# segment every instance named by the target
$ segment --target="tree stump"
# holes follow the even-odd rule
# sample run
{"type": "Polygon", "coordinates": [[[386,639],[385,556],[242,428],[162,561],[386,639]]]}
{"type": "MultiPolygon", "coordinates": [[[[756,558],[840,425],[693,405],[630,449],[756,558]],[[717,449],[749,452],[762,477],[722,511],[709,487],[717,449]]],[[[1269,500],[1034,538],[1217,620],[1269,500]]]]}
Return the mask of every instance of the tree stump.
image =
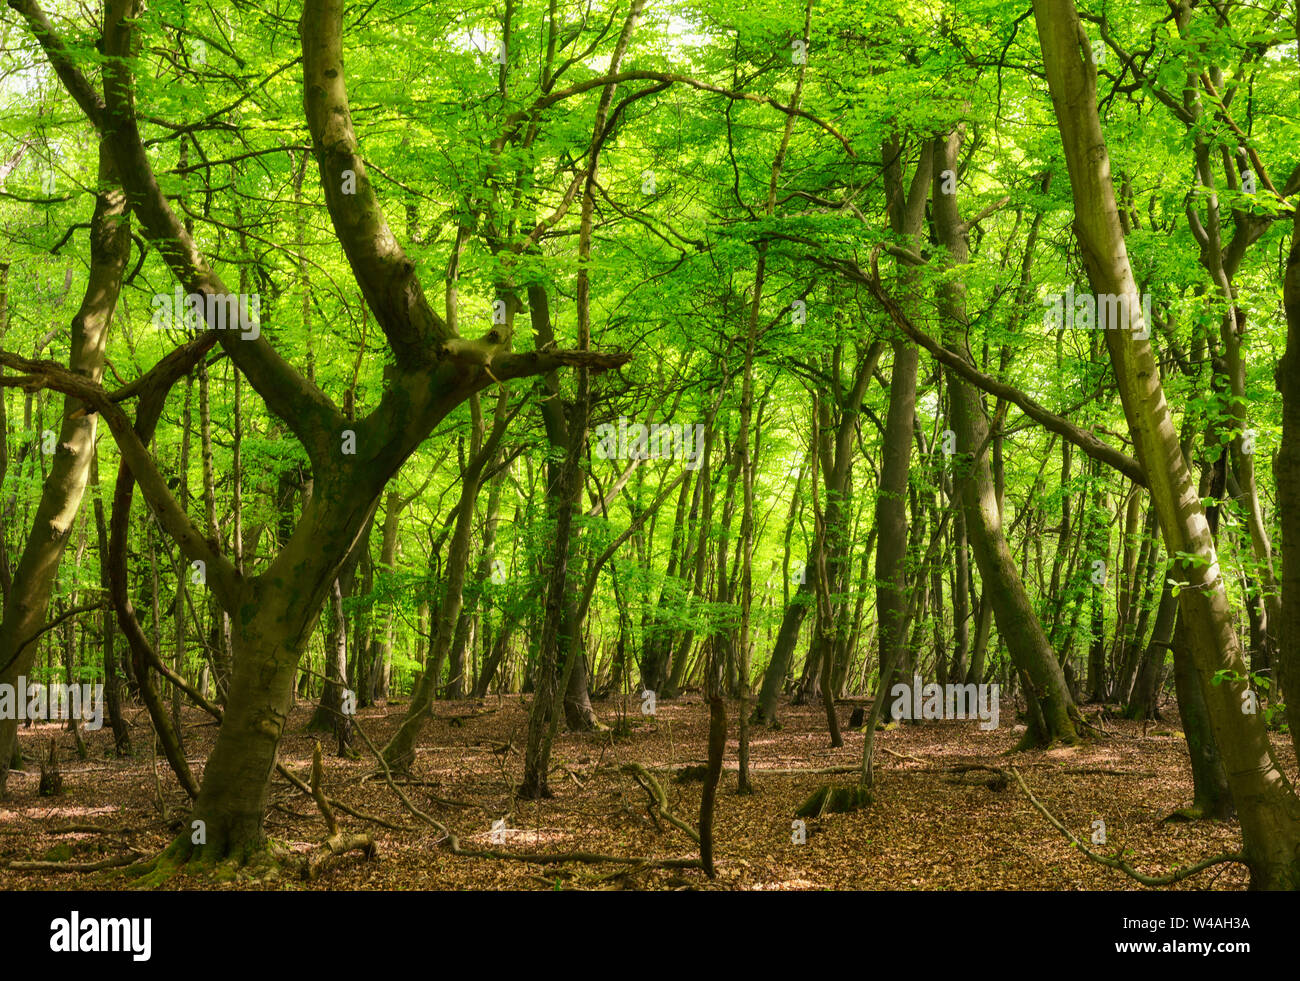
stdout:
{"type": "Polygon", "coordinates": [[[795,812],[796,817],[819,817],[826,813],[846,813],[869,807],[874,799],[871,791],[859,784],[845,787],[839,787],[827,784],[823,786],[813,793],[795,812]]]}

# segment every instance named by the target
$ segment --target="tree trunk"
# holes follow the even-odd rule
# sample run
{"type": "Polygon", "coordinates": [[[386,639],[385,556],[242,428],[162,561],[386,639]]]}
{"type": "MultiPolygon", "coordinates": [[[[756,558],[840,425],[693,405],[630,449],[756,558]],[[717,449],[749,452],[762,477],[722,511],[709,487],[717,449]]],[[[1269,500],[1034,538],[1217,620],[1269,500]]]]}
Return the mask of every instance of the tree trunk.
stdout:
{"type": "MultiPolygon", "coordinates": [[[[104,685],[106,710],[114,737],[115,753],[120,758],[129,757],[131,753],[130,733],[122,711],[122,680],[118,672],[115,645],[116,635],[112,610],[106,606],[101,615],[103,653],[105,676],[104,685]]],[[[92,461],[90,481],[94,491],[93,502],[100,565],[101,587],[107,594],[110,587],[110,571],[107,523],[99,479],[98,453],[97,447],[92,461]]]]}
{"type": "MultiPolygon", "coordinates": [[[[1283,300],[1287,323],[1287,347],[1276,368],[1275,383],[1282,398],[1282,438],[1274,464],[1282,542],[1281,621],[1279,649],[1274,653],[1278,677],[1287,700],[1287,718],[1296,759],[1300,762],[1300,207],[1293,217],[1292,236],[1284,273],[1283,300]]],[[[1300,41],[1300,9],[1297,9],[1295,25],[1298,45],[1300,41]]]]}
{"type": "Polygon", "coordinates": [[[401,770],[408,770],[414,759],[415,742],[427,718],[441,680],[442,668],[452,644],[457,622],[462,612],[464,584],[469,560],[475,503],[484,467],[496,454],[507,425],[508,394],[503,387],[497,401],[492,432],[484,442],[483,424],[477,396],[472,397],[473,435],[469,457],[461,475],[461,493],[456,507],[455,524],[446,560],[442,595],[435,620],[425,669],[417,683],[402,723],[383,751],[388,766],[401,770]]]}
{"type": "Polygon", "coordinates": [[[788,677],[804,619],[812,601],[813,580],[808,571],[814,568],[818,558],[815,553],[810,555],[800,582],[794,596],[786,607],[773,649],[772,656],[764,675],[759,697],[752,721],[756,724],[766,724],[773,727],[777,726],[777,708],[779,699],[788,677]]]}
{"type": "MultiPolygon", "coordinates": [[[[1210,528],[1179,444],[1144,323],[1141,330],[1106,330],[1106,340],[1134,445],[1146,476],[1169,556],[1174,556],[1173,577],[1182,583],[1179,596],[1193,666],[1204,693],[1213,730],[1240,818],[1244,850],[1250,865],[1252,888],[1300,890],[1300,803],[1272,759],[1262,718],[1242,712],[1243,699],[1249,697],[1245,659],[1235,630],[1210,528]],[[1220,670],[1231,673],[1216,686],[1213,681],[1220,670]]],[[[1131,298],[1130,307],[1136,306],[1137,294],[1116,207],[1106,146],[1097,111],[1095,66],[1083,55],[1086,37],[1072,0],[1033,0],[1048,79],[1071,180],[1075,209],[1075,230],[1094,293],[1131,298]]]]}
{"type": "MultiPolygon", "coordinates": [[[[908,538],[907,498],[913,434],[919,352],[905,337],[891,341],[893,354],[889,400],[881,448],[881,471],[875,508],[875,526],[878,533],[875,570],[876,584],[877,642],[881,672],[877,689],[877,699],[887,695],[894,680],[885,670],[889,652],[894,650],[909,628],[903,616],[907,606],[907,581],[906,562],[908,538]]],[[[900,138],[892,137],[881,146],[891,230],[915,246],[924,227],[926,202],[933,175],[932,146],[927,140],[921,144],[917,166],[908,185],[904,179],[901,163],[903,146],[900,138]]],[[[915,282],[915,273],[906,270],[901,278],[904,290],[915,282]]]]}
{"type": "MultiPolygon", "coordinates": [[[[38,648],[29,642],[43,625],[58,567],[82,499],[91,468],[98,417],[94,412],[83,413],[84,403],[70,395],[65,397],[56,451],[32,521],[32,528],[18,563],[0,621],[0,684],[14,684],[29,672],[38,648]]],[[[99,186],[90,228],[91,257],[86,292],[71,325],[70,370],[97,383],[102,377],[108,333],[130,250],[130,234],[126,197],[119,188],[105,138],[100,145],[98,174],[99,186]]],[[[7,763],[15,753],[17,719],[0,719],[0,759],[7,763]]],[[[7,766],[0,766],[0,798],[6,793],[7,766]]]]}
{"type": "Polygon", "coordinates": [[[1187,646],[1186,630],[1179,614],[1173,631],[1174,677],[1180,717],[1190,758],[1193,777],[1193,804],[1188,817],[1226,820],[1234,814],[1233,800],[1222,758],[1216,743],[1204,694],[1187,646]]]}
{"type": "Polygon", "coordinates": [[[499,515],[501,489],[509,470],[503,469],[490,480],[486,510],[483,521],[483,536],[472,580],[475,585],[457,620],[455,632],[449,654],[449,677],[445,694],[448,699],[463,699],[467,686],[466,653],[469,648],[473,625],[480,616],[479,610],[485,585],[491,581],[494,557],[493,551],[499,515]]]}
{"type": "MultiPolygon", "coordinates": [[[[1028,596],[1005,537],[996,488],[985,448],[992,440],[979,392],[951,369],[946,369],[958,452],[954,454],[955,482],[960,485],[968,533],[987,596],[991,598],[999,633],[1029,684],[1025,698],[1037,702],[1046,728],[1034,741],[1032,728],[1026,733],[1026,744],[1036,741],[1073,743],[1079,740],[1074,725],[1077,713],[1061,667],[1028,596]]],[[[936,173],[933,199],[936,233],[956,268],[968,261],[967,233],[958,213],[957,195],[942,193],[940,176],[936,173]]],[[[948,346],[964,351],[966,340],[955,333],[967,323],[964,282],[954,278],[940,285],[940,305],[947,331],[952,335],[948,346]]],[[[960,137],[955,131],[946,139],[935,139],[936,170],[957,170],[960,137]]]]}
{"type": "Polygon", "coordinates": [[[347,755],[352,733],[351,718],[345,714],[343,697],[347,664],[347,626],[343,608],[343,596],[338,576],[334,581],[326,611],[326,626],[324,668],[324,684],[318,704],[307,726],[308,731],[333,732],[336,738],[339,756],[347,755]]]}
{"type": "Polygon", "coordinates": [[[1140,668],[1125,713],[1126,719],[1159,719],[1158,705],[1160,686],[1162,680],[1176,620],[1178,601],[1171,584],[1166,580],[1162,591],[1150,640],[1143,655],[1140,668]]]}

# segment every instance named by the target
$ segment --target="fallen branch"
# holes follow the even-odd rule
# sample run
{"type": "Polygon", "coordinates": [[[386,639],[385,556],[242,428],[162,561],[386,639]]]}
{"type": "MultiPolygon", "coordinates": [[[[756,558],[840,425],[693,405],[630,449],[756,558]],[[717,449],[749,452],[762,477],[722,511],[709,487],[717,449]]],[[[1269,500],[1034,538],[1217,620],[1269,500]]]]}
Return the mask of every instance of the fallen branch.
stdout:
{"type": "Polygon", "coordinates": [[[699,858],[663,859],[650,859],[643,857],[628,857],[576,851],[544,854],[517,853],[492,850],[463,849],[453,840],[452,854],[464,856],[518,861],[533,864],[554,864],[572,862],[595,864],[616,864],[629,865],[638,868],[699,868],[701,864],[699,858]]]}
{"type": "Polygon", "coordinates": [[[694,828],[672,814],[664,790],[645,767],[635,762],[624,763],[621,769],[634,777],[651,798],[651,813],[656,813],[688,836],[698,845],[700,844],[700,835],[694,828]]]}
{"type": "Polygon", "coordinates": [[[322,788],[323,774],[320,744],[317,740],[314,747],[310,789],[328,829],[328,837],[306,861],[303,871],[306,878],[311,880],[316,878],[339,857],[353,850],[362,850],[367,860],[378,858],[379,852],[378,844],[367,834],[349,834],[339,832],[336,819],[322,788]]]}
{"type": "MultiPolygon", "coordinates": [[[[771,769],[750,767],[750,773],[755,776],[786,776],[827,775],[859,772],[860,767],[853,765],[841,765],[821,768],[793,768],[771,769]]],[[[643,766],[642,768],[651,773],[676,775],[684,768],[665,766],[643,766]]],[[[621,771],[622,766],[609,766],[598,768],[596,772],[615,773],[621,771]]],[[[738,765],[724,765],[723,772],[738,772],[738,765]]]]}
{"type": "Polygon", "coordinates": [[[623,857],[584,852],[568,852],[543,854],[517,853],[492,850],[462,848],[456,834],[436,819],[417,808],[394,782],[390,768],[380,752],[362,728],[357,724],[355,730],[378,760],[388,785],[412,814],[423,820],[442,834],[452,854],[459,856],[520,861],[533,864],[553,864],[569,862],[624,864],[642,867],[684,868],[701,866],[699,858],[654,860],[643,857],[623,857]]]}
{"type": "Polygon", "coordinates": [[[88,872],[92,872],[137,864],[148,857],[143,853],[133,850],[124,855],[110,857],[94,862],[23,861],[17,860],[10,862],[7,867],[14,871],[88,872]]]}
{"type": "Polygon", "coordinates": [[[1055,771],[1067,775],[1098,775],[1152,778],[1160,776],[1154,771],[1130,771],[1101,768],[1073,768],[1055,771]]]}
{"type": "Polygon", "coordinates": [[[1138,871],[1124,861],[1122,847],[1113,858],[1097,854],[1086,846],[1042,805],[1032,793],[1015,767],[1009,770],[1034,807],[1083,854],[1098,864],[1121,871],[1142,884],[1151,887],[1171,885],[1216,865],[1227,863],[1248,864],[1246,857],[1240,853],[1227,853],[1209,858],[1175,871],[1165,876],[1148,876],[1138,871]]]}
{"type": "MultiPolygon", "coordinates": [[[[411,828],[393,823],[363,811],[351,807],[340,800],[326,796],[332,806],[352,816],[369,821],[391,830],[400,831],[407,831],[411,828]]],[[[282,764],[277,763],[276,768],[279,773],[304,794],[311,795],[311,788],[303,781],[292,773],[282,764]]]]}
{"type": "Polygon", "coordinates": [[[932,761],[927,760],[914,756],[906,754],[902,754],[889,749],[881,745],[881,750],[886,753],[900,759],[915,761],[927,765],[934,765],[932,761]]]}
{"type": "Polygon", "coordinates": [[[308,859],[305,870],[306,879],[315,879],[345,853],[355,850],[363,851],[367,860],[376,859],[379,854],[378,844],[367,834],[349,834],[342,833],[329,836],[308,859]]]}
{"type": "Polygon", "coordinates": [[[73,833],[106,834],[134,834],[139,833],[139,829],[127,827],[103,827],[91,824],[69,824],[50,828],[42,829],[42,833],[54,835],[73,833]]]}

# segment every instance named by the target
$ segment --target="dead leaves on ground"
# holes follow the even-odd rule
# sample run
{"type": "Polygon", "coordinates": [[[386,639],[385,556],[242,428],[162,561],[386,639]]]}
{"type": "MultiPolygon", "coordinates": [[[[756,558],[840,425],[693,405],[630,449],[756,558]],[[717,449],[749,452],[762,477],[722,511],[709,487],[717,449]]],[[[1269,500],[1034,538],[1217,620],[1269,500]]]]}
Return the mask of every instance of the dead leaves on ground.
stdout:
{"type": "MultiPolygon", "coordinates": [[[[875,800],[867,809],[806,819],[803,836],[796,833],[794,811],[821,785],[851,777],[860,760],[862,733],[846,730],[844,747],[831,751],[820,707],[782,705],[779,729],[753,729],[752,769],[757,795],[735,794],[735,703],[728,708],[733,729],[714,822],[719,878],[710,884],[697,869],[548,865],[450,855],[434,829],[415,822],[382,780],[369,779],[374,761],[325,758],[325,786],[330,796],[407,829],[395,832],[338,814],[341,832],[371,832],[382,846],[382,860],[342,859],[312,883],[240,884],[240,888],[375,889],[835,889],[1060,890],[1141,888],[1121,873],[1099,867],[1074,851],[1015,788],[997,779],[993,769],[1015,763],[1041,802],[1085,842],[1102,820],[1110,853],[1121,845],[1146,872],[1164,872],[1240,845],[1236,822],[1161,822],[1161,818],[1191,799],[1191,777],[1184,744],[1170,726],[1111,721],[1111,737],[1076,746],[1005,756],[1020,736],[1010,724],[986,733],[975,723],[927,722],[878,733],[875,800]],[[846,777],[789,772],[844,768],[846,777]]],[[[590,734],[560,733],[553,754],[552,799],[533,802],[512,798],[523,765],[517,752],[502,759],[482,747],[507,744],[527,719],[518,697],[436,707],[446,716],[426,732],[407,791],[414,802],[467,841],[504,851],[576,851],[663,860],[694,853],[694,844],[668,822],[623,765],[636,762],[656,774],[670,813],[693,827],[698,819],[701,784],[676,774],[703,761],[708,712],[696,696],[659,702],[655,718],[630,717],[628,727],[590,734]]],[[[124,888],[126,883],[90,873],[49,873],[5,868],[10,861],[101,862],[116,852],[159,852],[175,832],[158,819],[149,760],[111,760],[108,728],[88,735],[95,765],[66,769],[64,795],[55,802],[36,797],[36,776],[11,775],[11,798],[0,807],[0,888],[124,888]]],[[[267,832],[291,849],[317,845],[325,832],[315,802],[276,777],[267,832]]],[[[311,706],[297,707],[280,758],[297,773],[310,762],[313,737],[304,731],[311,706]]],[[[1188,889],[1242,889],[1247,883],[1244,869],[1219,867],[1178,885],[1188,889]]],[[[364,709],[358,717],[376,743],[387,738],[401,720],[401,707],[364,709]]],[[[216,731],[200,727],[186,750],[191,758],[205,759],[216,731]]],[[[30,758],[56,733],[35,727],[19,734],[30,758]]],[[[164,773],[170,810],[183,814],[187,802],[164,773]]],[[[596,708],[611,726],[618,706],[610,701],[596,708]]],[[[1290,760],[1284,740],[1274,739],[1280,758],[1290,760]]]]}

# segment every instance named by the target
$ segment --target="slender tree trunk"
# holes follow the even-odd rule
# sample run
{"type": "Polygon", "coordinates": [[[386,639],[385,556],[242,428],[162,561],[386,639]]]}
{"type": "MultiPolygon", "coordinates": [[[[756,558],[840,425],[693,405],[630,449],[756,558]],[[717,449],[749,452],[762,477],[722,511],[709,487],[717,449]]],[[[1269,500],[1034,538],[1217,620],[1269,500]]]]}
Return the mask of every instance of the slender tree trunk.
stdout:
{"type": "MultiPolygon", "coordinates": [[[[203,475],[203,496],[206,531],[213,542],[220,542],[222,538],[216,514],[216,491],[211,422],[211,403],[210,380],[207,364],[205,359],[198,366],[201,456],[203,475]]],[[[210,655],[217,704],[224,704],[231,669],[229,644],[230,630],[230,614],[212,597],[209,607],[213,625],[208,633],[211,638],[210,655]]]]}
{"type": "Polygon", "coordinates": [[[1148,511],[1142,530],[1142,541],[1133,581],[1133,599],[1128,619],[1131,625],[1126,631],[1120,661],[1121,666],[1116,686],[1112,694],[1112,700],[1124,704],[1128,704],[1138,671],[1152,603],[1156,546],[1155,539],[1155,511],[1148,511]]]}
{"type": "Polygon", "coordinates": [[[753,722],[776,727],[778,701],[788,677],[804,619],[812,602],[813,580],[808,571],[816,567],[818,559],[814,551],[804,568],[804,574],[793,597],[786,607],[774,645],[771,659],[764,675],[753,722]]]}
{"type": "Polygon", "coordinates": [[[475,587],[456,622],[456,627],[449,654],[449,678],[445,695],[449,699],[463,698],[467,687],[466,654],[475,622],[480,616],[479,609],[485,584],[491,581],[495,538],[499,515],[501,489],[509,470],[504,469],[492,478],[489,484],[487,505],[483,520],[483,536],[472,578],[475,587]]]}
{"type": "Polygon", "coordinates": [[[1124,716],[1130,719],[1158,719],[1159,684],[1162,680],[1176,620],[1178,601],[1171,584],[1167,580],[1163,588],[1151,637],[1141,661],[1141,665],[1124,716]]]}
{"type": "MultiPolygon", "coordinates": [[[[562,435],[550,423],[547,430],[553,441],[559,437],[567,444],[564,460],[559,470],[555,503],[556,532],[547,590],[539,678],[529,718],[524,777],[518,793],[529,799],[551,796],[547,779],[554,728],[551,724],[555,698],[567,689],[571,667],[582,652],[576,638],[582,627],[572,616],[568,571],[573,512],[580,502],[582,487],[582,457],[585,446],[590,406],[590,379],[587,370],[580,367],[573,415],[562,435]],[[571,652],[566,666],[562,660],[565,652],[571,652]]],[[[596,112],[581,205],[576,292],[579,350],[589,351],[591,326],[589,262],[591,256],[595,191],[600,154],[606,134],[606,124],[614,95],[614,84],[605,85],[596,112]]],[[[611,73],[617,73],[646,0],[633,0],[608,66],[611,73]]],[[[540,312],[545,331],[550,334],[549,314],[544,310],[540,312]]]]}
{"type": "MultiPolygon", "coordinates": [[[[946,370],[958,452],[953,456],[966,514],[967,531],[1000,634],[1027,681],[1026,698],[1037,702],[1046,729],[1036,734],[1031,726],[1024,744],[1078,741],[1074,725],[1077,713],[1061,668],[1028,596],[1005,537],[992,471],[984,449],[992,440],[979,392],[952,370],[946,370]]],[[[955,268],[967,262],[967,234],[958,212],[956,194],[944,194],[937,174],[933,198],[936,231],[955,268]]],[[[940,285],[940,304],[948,332],[954,335],[948,345],[964,351],[966,339],[955,335],[956,328],[967,323],[964,282],[954,278],[940,285]]],[[[955,131],[946,139],[935,139],[936,169],[957,172],[960,137],[955,131]]]]}
{"type": "Polygon", "coordinates": [[[384,757],[389,766],[401,770],[408,770],[413,761],[415,743],[426,720],[441,681],[442,668],[452,644],[457,622],[462,610],[464,585],[469,560],[475,503],[484,467],[496,454],[508,422],[508,393],[503,389],[497,400],[492,433],[483,441],[483,423],[476,395],[471,400],[474,431],[469,457],[461,475],[461,493],[457,504],[454,529],[446,558],[442,596],[436,616],[425,669],[417,683],[401,725],[384,749],[384,757]]]}
{"type": "Polygon", "coordinates": [[[343,607],[343,592],[338,577],[336,577],[325,609],[324,682],[320,698],[307,727],[308,731],[334,732],[340,756],[351,756],[352,719],[344,712],[344,693],[347,665],[347,625],[343,607]]]}
{"type": "MultiPolygon", "coordinates": [[[[177,551],[177,582],[173,613],[173,669],[180,678],[185,676],[186,633],[185,605],[187,584],[190,578],[191,569],[184,555],[177,551]]],[[[178,496],[183,509],[188,503],[188,477],[191,443],[191,405],[193,389],[193,377],[191,373],[186,379],[181,422],[182,431],[179,466],[178,496]]],[[[184,731],[181,722],[181,691],[174,683],[171,687],[171,707],[173,724],[179,734],[184,731]]]]}
{"type": "MultiPolygon", "coordinates": [[[[894,340],[889,400],[881,449],[881,473],[876,500],[875,523],[878,533],[875,570],[879,660],[882,672],[877,687],[877,699],[885,696],[895,679],[885,671],[888,652],[893,651],[909,628],[903,616],[907,606],[907,583],[906,562],[908,537],[907,500],[915,412],[918,351],[905,337],[894,340]]],[[[889,138],[881,148],[892,231],[916,244],[924,226],[926,201],[933,176],[933,159],[931,143],[923,141],[910,185],[905,185],[901,163],[903,144],[899,138],[889,138]]],[[[907,290],[915,281],[914,274],[904,272],[901,285],[907,290]]]]}
{"type": "MultiPolygon", "coordinates": [[[[104,684],[106,710],[114,737],[115,753],[120,758],[129,757],[131,753],[130,733],[122,711],[122,680],[118,672],[115,645],[116,635],[112,610],[106,606],[101,615],[102,625],[102,641],[105,676],[104,684]]],[[[101,587],[107,595],[110,585],[108,533],[99,475],[97,447],[92,461],[90,481],[93,489],[93,502],[100,567],[101,587]]]]}
{"type": "MultiPolygon", "coordinates": [[[[667,603],[668,585],[666,581],[660,592],[658,601],[644,619],[644,651],[641,661],[641,684],[643,689],[659,693],[664,689],[668,676],[674,633],[666,624],[659,611],[667,603]]],[[[677,577],[679,568],[684,568],[687,560],[687,540],[686,519],[694,481],[689,474],[680,487],[674,518],[665,578],[669,583],[677,577]]]]}
{"type": "MultiPolygon", "coordinates": [[[[70,395],[65,397],[56,450],[32,522],[32,528],[13,576],[0,621],[0,684],[16,684],[18,677],[27,675],[36,654],[36,645],[29,642],[44,624],[52,588],[90,474],[98,417],[96,413],[82,413],[83,403],[70,395]]],[[[126,197],[118,186],[106,143],[101,142],[98,171],[99,186],[90,228],[91,257],[86,292],[71,325],[70,370],[97,383],[102,377],[108,334],[130,249],[126,197]]],[[[16,747],[17,719],[0,721],[0,796],[5,796],[8,766],[16,747]]]]}

